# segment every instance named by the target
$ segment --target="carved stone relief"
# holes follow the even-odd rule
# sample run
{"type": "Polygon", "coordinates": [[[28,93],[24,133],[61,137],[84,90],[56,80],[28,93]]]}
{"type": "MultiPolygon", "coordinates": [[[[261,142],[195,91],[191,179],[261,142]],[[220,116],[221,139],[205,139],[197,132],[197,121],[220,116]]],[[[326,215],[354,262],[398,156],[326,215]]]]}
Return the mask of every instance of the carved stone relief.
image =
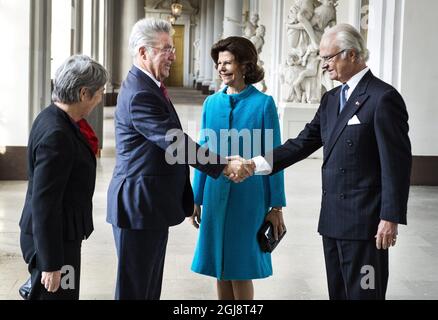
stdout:
{"type": "MultiPolygon", "coordinates": [[[[264,25],[259,25],[255,31],[255,33],[250,39],[250,40],[254,45],[257,51],[258,55],[258,65],[262,67],[263,67],[264,63],[261,59],[260,56],[261,53],[265,42],[264,39],[266,31],[266,29],[264,25]]],[[[263,80],[259,83],[261,87],[259,91],[266,92],[267,88],[265,80],[263,80]]]]}
{"type": "Polygon", "coordinates": [[[330,90],[333,86],[332,82],[321,68],[321,60],[319,56],[319,45],[325,29],[336,24],[336,12],[337,0],[295,0],[289,10],[286,24],[287,42],[287,57],[284,63],[280,79],[285,89],[283,99],[288,102],[305,103],[318,103],[324,91],[330,90]]]}

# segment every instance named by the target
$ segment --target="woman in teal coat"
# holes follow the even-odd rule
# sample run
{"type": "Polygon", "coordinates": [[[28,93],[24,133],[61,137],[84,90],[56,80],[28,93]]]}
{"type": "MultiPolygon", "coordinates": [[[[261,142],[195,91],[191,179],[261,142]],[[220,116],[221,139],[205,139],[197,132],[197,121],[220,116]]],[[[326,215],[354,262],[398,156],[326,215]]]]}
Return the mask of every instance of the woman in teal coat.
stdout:
{"type": "MultiPolygon", "coordinates": [[[[193,184],[195,199],[195,207],[192,221],[195,227],[201,227],[192,265],[192,271],[217,278],[218,299],[253,299],[254,295],[252,279],[264,278],[272,275],[271,257],[269,253],[262,252],[257,241],[257,232],[265,220],[271,221],[278,233],[282,233],[284,226],[281,208],[285,205],[284,182],[283,172],[270,176],[254,176],[236,184],[223,175],[215,180],[196,169],[193,184]],[[201,204],[203,209],[201,223],[201,204]]],[[[238,155],[247,159],[266,153],[281,143],[278,115],[274,101],[271,97],[257,90],[252,84],[261,81],[264,76],[263,69],[257,65],[258,57],[254,45],[247,39],[240,37],[230,37],[216,43],[211,50],[211,55],[217,67],[219,74],[225,85],[224,89],[207,98],[204,104],[200,144],[224,156],[238,155]]]]}

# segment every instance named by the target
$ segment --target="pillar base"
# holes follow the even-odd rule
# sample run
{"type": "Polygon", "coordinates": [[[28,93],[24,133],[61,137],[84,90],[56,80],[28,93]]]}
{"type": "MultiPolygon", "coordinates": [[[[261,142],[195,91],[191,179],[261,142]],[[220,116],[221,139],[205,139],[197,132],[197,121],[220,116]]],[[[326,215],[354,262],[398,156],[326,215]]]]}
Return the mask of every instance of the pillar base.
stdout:
{"type": "Polygon", "coordinates": [[[411,185],[436,186],[438,186],[438,156],[413,156],[411,176],[411,185]]]}
{"type": "Polygon", "coordinates": [[[112,92],[110,93],[105,93],[103,98],[104,104],[102,105],[107,106],[115,106],[117,103],[117,99],[118,93],[116,92],[112,92]]]}
{"type": "Polygon", "coordinates": [[[202,94],[206,95],[210,95],[211,93],[210,89],[208,88],[211,86],[207,85],[202,85],[202,94]]]}
{"type": "Polygon", "coordinates": [[[27,146],[7,146],[5,147],[1,147],[0,152],[0,180],[28,180],[27,167],[27,146]]]}

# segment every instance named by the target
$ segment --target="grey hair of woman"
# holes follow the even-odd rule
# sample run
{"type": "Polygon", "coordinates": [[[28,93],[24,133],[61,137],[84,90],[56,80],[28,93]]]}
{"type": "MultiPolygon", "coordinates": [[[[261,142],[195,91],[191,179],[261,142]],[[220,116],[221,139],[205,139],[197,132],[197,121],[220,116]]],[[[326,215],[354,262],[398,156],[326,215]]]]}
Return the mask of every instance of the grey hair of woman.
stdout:
{"type": "MultiPolygon", "coordinates": [[[[366,47],[365,41],[359,32],[352,26],[348,24],[338,24],[327,30],[324,36],[329,35],[335,34],[336,42],[340,50],[349,50],[351,49],[355,51],[358,57],[362,62],[366,62],[369,57],[369,51],[366,47]]],[[[344,51],[344,55],[346,54],[344,51]]]]}
{"type": "Polygon", "coordinates": [[[162,33],[166,33],[172,36],[174,32],[171,24],[165,20],[161,19],[151,18],[146,18],[138,21],[134,26],[131,33],[129,40],[129,51],[132,57],[136,57],[138,53],[139,48],[144,47],[148,49],[152,46],[157,46],[157,34],[162,33]]]}
{"type": "Polygon", "coordinates": [[[91,96],[92,96],[108,82],[108,73],[102,65],[85,55],[73,55],[66,60],[56,71],[53,86],[52,98],[53,102],[57,102],[67,104],[72,104],[80,102],[80,92],[82,88],[87,88],[91,96]]]}

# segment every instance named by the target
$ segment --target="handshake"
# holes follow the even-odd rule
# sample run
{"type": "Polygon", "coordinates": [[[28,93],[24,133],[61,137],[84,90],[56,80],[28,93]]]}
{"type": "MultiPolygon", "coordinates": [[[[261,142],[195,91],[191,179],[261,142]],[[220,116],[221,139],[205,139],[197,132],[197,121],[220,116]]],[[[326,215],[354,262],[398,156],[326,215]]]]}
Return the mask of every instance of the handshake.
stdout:
{"type": "Polygon", "coordinates": [[[256,165],[253,160],[247,160],[239,156],[231,156],[227,157],[228,163],[226,167],[224,168],[223,172],[226,177],[236,183],[238,183],[253,175],[255,170],[256,165]]]}

